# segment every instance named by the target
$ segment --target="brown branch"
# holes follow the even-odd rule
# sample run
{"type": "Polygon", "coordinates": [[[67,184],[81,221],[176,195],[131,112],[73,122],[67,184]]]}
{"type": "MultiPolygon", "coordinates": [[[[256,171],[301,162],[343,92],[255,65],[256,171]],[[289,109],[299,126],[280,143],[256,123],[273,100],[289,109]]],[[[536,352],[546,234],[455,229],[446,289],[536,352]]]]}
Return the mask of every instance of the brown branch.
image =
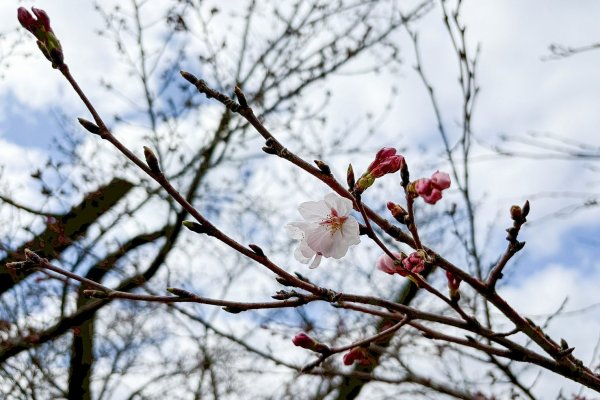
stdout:
{"type": "Polygon", "coordinates": [[[521,226],[527,221],[526,216],[527,218],[530,208],[529,201],[526,201],[523,207],[515,206],[511,207],[511,217],[513,220],[513,226],[507,229],[508,234],[506,239],[507,239],[509,243],[504,254],[490,272],[486,285],[492,290],[494,289],[498,280],[502,278],[502,271],[511,258],[524,247],[525,242],[519,242],[517,239],[521,226]]]}
{"type": "MultiPolygon", "coordinates": [[[[236,251],[247,257],[256,261],[297,287],[306,290],[311,293],[316,294],[323,293],[323,290],[312,284],[302,280],[284,270],[272,262],[264,255],[258,255],[251,249],[242,245],[218,229],[209,221],[195,208],[174,188],[166,177],[162,173],[154,171],[150,168],[112,135],[99,115],[65,65],[60,70],[84,103],[92,115],[99,129],[98,135],[109,142],[114,146],[124,155],[164,188],[170,196],[188,212],[198,223],[204,227],[206,233],[214,237],[236,251]]],[[[238,107],[236,103],[224,95],[209,89],[208,95],[213,95],[222,100],[230,109],[238,107]]],[[[197,82],[200,87],[204,88],[205,85],[197,82]]]]}
{"type": "Polygon", "coordinates": [[[409,321],[408,317],[404,316],[399,322],[388,328],[378,333],[345,346],[329,348],[316,360],[302,368],[301,372],[309,372],[322,363],[331,356],[357,347],[366,346],[382,338],[386,338],[394,333],[409,321]]]}
{"type": "Polygon", "coordinates": [[[116,178],[108,184],[84,196],[83,200],[67,213],[57,218],[53,221],[49,221],[45,230],[10,253],[5,258],[0,260],[0,296],[29,275],[28,271],[15,272],[6,269],[5,264],[24,260],[23,252],[26,248],[35,249],[42,257],[52,259],[57,257],[65,250],[71,246],[73,242],[86,233],[89,227],[126,195],[134,186],[129,182],[116,178]]]}
{"type": "Polygon", "coordinates": [[[195,303],[219,306],[223,307],[225,311],[235,313],[255,309],[266,309],[296,307],[301,306],[310,302],[323,299],[321,296],[299,296],[294,299],[286,299],[275,302],[259,302],[255,303],[231,301],[209,298],[198,296],[190,292],[174,288],[167,289],[175,296],[159,296],[126,292],[112,289],[90,279],[83,277],[54,265],[30,250],[25,249],[26,261],[19,263],[12,263],[11,268],[39,268],[51,271],[58,274],[80,282],[86,287],[94,289],[84,289],[83,294],[89,297],[100,299],[119,299],[165,303],[195,303]]]}

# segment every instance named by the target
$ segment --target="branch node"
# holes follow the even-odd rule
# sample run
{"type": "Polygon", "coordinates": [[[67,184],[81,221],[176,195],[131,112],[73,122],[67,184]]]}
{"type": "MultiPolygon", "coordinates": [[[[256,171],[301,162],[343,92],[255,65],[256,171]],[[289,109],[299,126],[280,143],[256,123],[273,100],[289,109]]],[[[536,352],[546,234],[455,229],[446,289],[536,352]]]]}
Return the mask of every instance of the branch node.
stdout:
{"type": "Polygon", "coordinates": [[[198,80],[194,75],[188,72],[184,71],[180,71],[180,73],[184,79],[185,79],[192,84],[195,85],[197,84],[198,80]]]}
{"type": "Polygon", "coordinates": [[[93,134],[99,135],[100,133],[100,128],[94,123],[83,118],[78,118],[78,122],[82,125],[82,127],[88,131],[93,134]]]}
{"type": "Polygon", "coordinates": [[[352,191],[354,188],[356,183],[355,181],[355,177],[353,169],[352,164],[349,164],[347,170],[347,174],[346,178],[349,190],[352,191]]]}
{"type": "Polygon", "coordinates": [[[575,349],[575,347],[571,347],[560,351],[557,356],[560,359],[567,357],[571,355],[575,349]]]}
{"type": "Polygon", "coordinates": [[[183,298],[191,298],[196,297],[194,294],[186,290],[180,289],[181,288],[168,287],[166,290],[170,293],[178,297],[183,298]]]}
{"type": "Polygon", "coordinates": [[[330,176],[332,175],[330,167],[324,162],[321,160],[314,160],[314,162],[322,173],[328,176],[330,176]]]}
{"type": "Polygon", "coordinates": [[[276,281],[284,286],[294,286],[294,284],[286,279],[280,276],[275,277],[276,281]]]}
{"type": "Polygon", "coordinates": [[[236,85],[234,91],[235,94],[239,102],[239,105],[240,109],[245,109],[249,108],[246,97],[242,91],[239,86],[236,85]]]}
{"type": "Polygon", "coordinates": [[[258,245],[254,244],[249,244],[249,246],[248,246],[253,252],[259,256],[264,257],[265,257],[265,253],[264,252],[258,245]]]}
{"type": "Polygon", "coordinates": [[[34,252],[27,248],[24,250],[25,258],[26,256],[26,261],[35,264],[39,264],[43,262],[45,260],[34,252]]]}
{"type": "Polygon", "coordinates": [[[301,280],[308,283],[312,283],[309,279],[298,272],[294,272],[295,275],[301,280]]]}
{"type": "Polygon", "coordinates": [[[239,307],[230,306],[226,306],[221,308],[228,313],[236,314],[240,313],[245,310],[239,307]]]}
{"type": "Polygon", "coordinates": [[[154,153],[149,147],[145,146],[143,146],[145,159],[148,166],[153,173],[157,175],[161,175],[162,173],[159,163],[158,159],[154,153]]]}
{"type": "Polygon", "coordinates": [[[209,234],[209,229],[203,225],[199,223],[192,221],[187,220],[182,222],[182,225],[186,227],[188,229],[194,232],[201,234],[209,234]]]}

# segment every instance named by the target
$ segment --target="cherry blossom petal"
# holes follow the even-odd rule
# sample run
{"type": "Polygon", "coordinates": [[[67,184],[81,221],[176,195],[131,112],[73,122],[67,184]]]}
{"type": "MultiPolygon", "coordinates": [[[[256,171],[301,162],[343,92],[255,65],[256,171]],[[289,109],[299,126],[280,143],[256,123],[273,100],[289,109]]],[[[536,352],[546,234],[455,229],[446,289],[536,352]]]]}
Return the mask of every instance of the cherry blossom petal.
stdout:
{"type": "Polygon", "coordinates": [[[325,196],[325,202],[330,209],[335,209],[339,216],[347,216],[353,208],[353,202],[350,200],[333,193],[331,193],[325,196]]]}
{"type": "MultiPolygon", "coordinates": [[[[346,243],[342,237],[341,238],[342,234],[340,230],[334,233],[332,242],[327,254],[331,257],[339,259],[345,256],[347,252],[349,247],[347,241],[346,243]]],[[[324,252],[323,255],[327,255],[324,252]]]]}
{"type": "Polygon", "coordinates": [[[307,220],[320,220],[329,213],[331,208],[326,205],[323,201],[310,201],[308,202],[304,202],[299,205],[298,210],[303,218],[307,220]]]}
{"type": "MultiPolygon", "coordinates": [[[[384,253],[378,259],[376,263],[376,267],[380,270],[386,273],[391,275],[397,273],[401,275],[403,271],[401,267],[395,263],[393,259],[384,253]]],[[[397,259],[401,260],[405,256],[399,252],[392,252],[397,259]]]]}
{"type": "Polygon", "coordinates": [[[437,189],[442,190],[449,188],[451,184],[450,175],[444,172],[437,171],[432,175],[431,180],[432,183],[437,189]]]}
{"type": "Polygon", "coordinates": [[[321,254],[327,257],[331,257],[331,249],[334,243],[334,235],[331,234],[330,230],[323,226],[319,225],[310,228],[306,231],[306,239],[305,239],[308,244],[308,246],[316,252],[321,254]]]}
{"type": "Polygon", "coordinates": [[[316,255],[309,267],[311,269],[313,269],[318,267],[321,261],[322,257],[320,254],[316,254],[316,255]]]}
{"type": "MultiPolygon", "coordinates": [[[[298,246],[297,251],[304,261],[301,262],[306,263],[307,263],[313,258],[316,253],[313,249],[310,248],[305,240],[302,240],[298,246]]],[[[301,259],[297,256],[296,257],[297,259],[301,259]]]]}
{"type": "Polygon", "coordinates": [[[287,233],[292,239],[296,239],[301,240],[303,239],[305,235],[304,232],[304,228],[303,230],[305,224],[301,222],[291,222],[293,223],[288,223],[285,227],[287,233]]]}
{"type": "Polygon", "coordinates": [[[353,218],[348,218],[345,222],[342,227],[341,233],[349,246],[359,244],[360,242],[360,229],[359,224],[357,220],[353,218]]]}

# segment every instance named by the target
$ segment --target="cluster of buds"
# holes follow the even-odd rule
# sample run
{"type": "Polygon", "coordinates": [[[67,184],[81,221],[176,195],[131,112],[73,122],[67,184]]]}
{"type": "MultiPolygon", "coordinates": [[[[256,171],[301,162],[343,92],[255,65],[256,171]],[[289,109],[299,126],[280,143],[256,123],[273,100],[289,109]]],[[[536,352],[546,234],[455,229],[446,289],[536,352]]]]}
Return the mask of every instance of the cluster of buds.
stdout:
{"type": "Polygon", "coordinates": [[[61,45],[50,26],[50,19],[45,11],[34,7],[32,7],[33,16],[28,10],[23,7],[18,7],[18,19],[21,25],[36,37],[38,46],[46,58],[51,61],[54,68],[61,68],[64,64],[64,59],[61,45]]]}
{"type": "Polygon", "coordinates": [[[442,198],[442,191],[449,188],[451,183],[450,176],[446,173],[438,171],[433,174],[431,178],[423,178],[416,181],[412,184],[413,189],[417,196],[422,197],[425,202],[429,204],[434,204],[442,198]]]}
{"type": "MultiPolygon", "coordinates": [[[[424,270],[425,266],[425,254],[423,250],[419,250],[412,253],[402,261],[402,264],[406,270],[410,271],[415,274],[419,274],[424,270]]],[[[406,272],[404,276],[408,274],[406,274],[406,272]]]]}
{"type": "Polygon", "coordinates": [[[328,353],[330,350],[328,346],[315,340],[307,334],[302,332],[294,336],[292,339],[293,344],[296,346],[320,353],[328,353]]]}
{"type": "Polygon", "coordinates": [[[395,260],[384,254],[379,257],[376,264],[377,268],[382,271],[391,275],[396,274],[403,276],[408,276],[410,272],[417,274],[421,273],[425,267],[425,255],[422,249],[417,251],[407,256],[403,253],[392,253],[397,259],[395,260]]]}
{"type": "Polygon", "coordinates": [[[372,186],[375,180],[387,174],[394,173],[400,170],[405,163],[404,156],[396,154],[396,149],[392,148],[383,148],[377,152],[375,160],[370,164],[367,170],[358,180],[354,186],[354,191],[359,194],[363,192],[369,187],[372,186]]]}
{"type": "Polygon", "coordinates": [[[367,349],[363,347],[354,347],[346,353],[343,357],[343,361],[344,365],[348,366],[352,365],[357,361],[360,365],[367,366],[371,365],[374,361],[369,355],[367,349]]]}

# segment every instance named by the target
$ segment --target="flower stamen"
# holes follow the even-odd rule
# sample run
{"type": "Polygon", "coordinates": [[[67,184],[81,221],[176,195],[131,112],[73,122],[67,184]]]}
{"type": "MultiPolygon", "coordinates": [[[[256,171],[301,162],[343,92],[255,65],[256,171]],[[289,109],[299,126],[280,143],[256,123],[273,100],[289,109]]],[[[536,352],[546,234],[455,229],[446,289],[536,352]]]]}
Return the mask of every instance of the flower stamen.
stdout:
{"type": "Polygon", "coordinates": [[[330,214],[324,219],[320,223],[321,226],[326,225],[329,230],[331,235],[334,235],[337,231],[341,231],[345,222],[348,218],[348,216],[342,216],[340,217],[335,209],[331,209],[330,214]]]}

